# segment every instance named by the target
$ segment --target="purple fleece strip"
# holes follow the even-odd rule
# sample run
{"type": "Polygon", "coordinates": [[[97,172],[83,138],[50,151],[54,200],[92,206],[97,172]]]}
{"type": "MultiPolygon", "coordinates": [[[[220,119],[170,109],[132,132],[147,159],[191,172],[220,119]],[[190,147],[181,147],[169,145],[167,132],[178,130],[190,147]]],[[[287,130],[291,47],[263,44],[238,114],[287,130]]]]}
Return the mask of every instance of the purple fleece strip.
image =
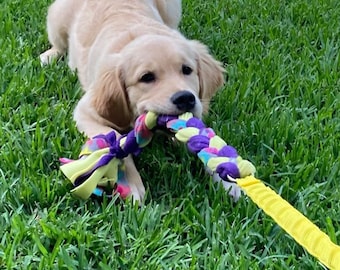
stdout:
{"type": "Polygon", "coordinates": [[[124,150],[126,154],[126,156],[130,153],[132,153],[137,156],[141,151],[141,149],[138,144],[136,140],[135,133],[133,130],[127,134],[125,143],[123,151],[124,150]]]}
{"type": "Polygon", "coordinates": [[[206,127],[203,122],[199,119],[195,117],[193,117],[189,119],[186,124],[187,127],[194,127],[200,129],[202,129],[206,127]]]}
{"type": "Polygon", "coordinates": [[[233,162],[226,162],[217,166],[216,171],[219,175],[223,180],[228,181],[228,175],[234,178],[238,178],[240,177],[240,173],[237,165],[233,162]]]}
{"type": "Polygon", "coordinates": [[[172,121],[170,120],[178,119],[178,116],[170,115],[160,115],[157,119],[157,126],[162,127],[162,128],[166,127],[167,122],[172,121]]]}
{"type": "Polygon", "coordinates": [[[209,146],[210,139],[207,137],[203,135],[195,135],[190,138],[187,143],[187,146],[189,150],[190,151],[197,154],[199,152],[203,149],[206,148],[210,147],[209,146]]]}

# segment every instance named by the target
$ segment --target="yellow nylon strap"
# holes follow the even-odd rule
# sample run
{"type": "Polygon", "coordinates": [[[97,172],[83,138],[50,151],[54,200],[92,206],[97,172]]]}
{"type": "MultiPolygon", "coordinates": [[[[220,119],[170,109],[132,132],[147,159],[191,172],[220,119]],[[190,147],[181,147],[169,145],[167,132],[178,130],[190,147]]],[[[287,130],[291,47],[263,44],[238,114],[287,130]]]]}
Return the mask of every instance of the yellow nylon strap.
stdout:
{"type": "Polygon", "coordinates": [[[328,236],[296,209],[271,189],[263,184],[261,181],[249,175],[248,177],[237,180],[237,183],[256,204],[267,214],[273,218],[276,222],[279,225],[313,256],[315,257],[326,266],[331,269],[340,270],[340,247],[332,242],[328,236]]]}

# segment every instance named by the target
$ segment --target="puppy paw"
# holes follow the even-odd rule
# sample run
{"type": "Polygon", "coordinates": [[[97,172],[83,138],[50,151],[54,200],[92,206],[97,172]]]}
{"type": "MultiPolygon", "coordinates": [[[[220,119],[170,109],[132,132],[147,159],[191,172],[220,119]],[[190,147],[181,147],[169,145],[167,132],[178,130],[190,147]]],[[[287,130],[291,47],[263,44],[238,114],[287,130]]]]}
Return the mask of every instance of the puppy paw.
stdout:
{"type": "Polygon", "coordinates": [[[218,174],[214,173],[212,176],[214,181],[217,182],[222,183],[223,186],[226,191],[228,192],[229,196],[231,196],[235,202],[238,201],[242,194],[242,190],[241,189],[236,183],[232,183],[230,182],[224,181],[220,178],[218,174]]]}
{"type": "Polygon", "coordinates": [[[137,202],[140,204],[142,203],[145,195],[145,188],[142,181],[141,177],[138,171],[135,166],[135,165],[131,156],[126,157],[124,160],[126,172],[126,180],[130,188],[133,201],[137,202]]]}
{"type": "Polygon", "coordinates": [[[130,184],[131,194],[133,201],[141,205],[143,203],[145,194],[145,190],[144,185],[140,186],[138,185],[130,184]]]}
{"type": "Polygon", "coordinates": [[[241,189],[236,183],[232,183],[224,181],[222,183],[225,189],[226,190],[227,190],[229,195],[232,197],[235,202],[238,201],[242,194],[242,190],[241,189]]]}
{"type": "Polygon", "coordinates": [[[52,48],[39,55],[40,59],[41,65],[47,65],[51,63],[51,62],[55,60],[59,57],[60,57],[61,53],[56,49],[54,48],[52,48]]]}

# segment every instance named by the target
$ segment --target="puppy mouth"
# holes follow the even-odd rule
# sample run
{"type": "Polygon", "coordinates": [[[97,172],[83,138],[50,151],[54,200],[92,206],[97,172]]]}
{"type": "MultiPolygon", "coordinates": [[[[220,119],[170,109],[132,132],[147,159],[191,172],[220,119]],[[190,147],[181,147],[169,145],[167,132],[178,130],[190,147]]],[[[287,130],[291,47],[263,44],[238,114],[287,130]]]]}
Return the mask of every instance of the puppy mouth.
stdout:
{"type": "Polygon", "coordinates": [[[190,91],[186,90],[182,90],[175,93],[165,102],[151,100],[147,100],[140,102],[137,106],[137,111],[139,114],[150,111],[154,112],[158,114],[177,115],[182,114],[186,112],[190,112],[196,117],[201,118],[202,114],[202,106],[201,102],[195,94],[190,91]]]}
{"type": "Polygon", "coordinates": [[[186,112],[190,112],[191,113],[196,117],[201,118],[202,116],[202,106],[199,101],[194,107],[190,109],[182,108],[184,109],[178,109],[175,105],[171,104],[166,105],[156,104],[150,104],[150,106],[143,106],[143,104],[137,108],[137,114],[139,115],[143,113],[146,113],[151,111],[157,114],[170,115],[176,115],[174,116],[180,115],[186,112]]]}

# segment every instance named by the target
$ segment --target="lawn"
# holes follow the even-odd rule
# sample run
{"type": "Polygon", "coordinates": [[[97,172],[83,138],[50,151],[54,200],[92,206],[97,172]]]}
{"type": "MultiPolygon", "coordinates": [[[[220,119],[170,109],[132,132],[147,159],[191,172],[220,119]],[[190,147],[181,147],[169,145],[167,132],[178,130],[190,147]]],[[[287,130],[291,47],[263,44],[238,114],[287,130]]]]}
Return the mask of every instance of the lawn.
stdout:
{"type": "MultiPolygon", "coordinates": [[[[71,187],[59,170],[58,157],[76,157],[85,138],[77,131],[71,117],[74,106],[81,95],[80,85],[63,60],[46,67],[40,67],[38,55],[49,47],[45,28],[45,18],[49,1],[19,0],[2,0],[0,7],[0,125],[0,269],[326,269],[300,246],[245,195],[235,204],[222,188],[212,183],[197,159],[182,146],[174,145],[161,135],[135,160],[147,187],[146,204],[141,207],[117,199],[100,202],[95,200],[81,201],[69,195],[71,187]]],[[[213,54],[226,65],[227,83],[213,100],[210,112],[204,119],[219,135],[236,148],[243,157],[252,161],[257,166],[257,176],[328,234],[335,243],[340,243],[340,156],[340,66],[339,57],[340,35],[340,2],[336,0],[297,0],[293,1],[257,0],[184,0],[181,30],[187,37],[200,40],[209,46],[213,54]]]]}

